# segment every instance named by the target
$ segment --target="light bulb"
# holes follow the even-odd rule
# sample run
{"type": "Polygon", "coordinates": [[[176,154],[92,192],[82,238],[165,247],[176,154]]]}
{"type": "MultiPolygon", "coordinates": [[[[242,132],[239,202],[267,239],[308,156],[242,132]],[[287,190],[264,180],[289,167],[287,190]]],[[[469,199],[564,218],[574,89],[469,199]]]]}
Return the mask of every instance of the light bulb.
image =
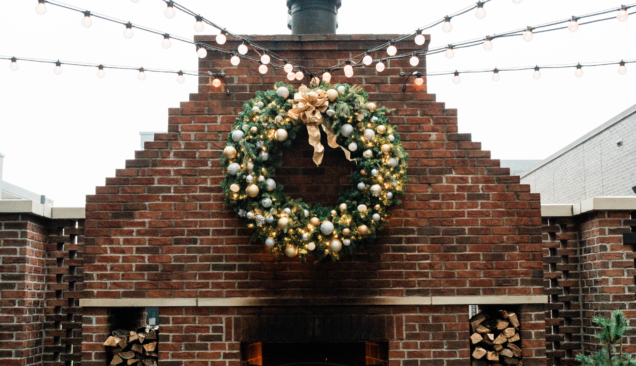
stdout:
{"type": "Polygon", "coordinates": [[[539,80],[542,76],[542,75],[539,68],[537,67],[536,67],[533,74],[533,78],[536,80],[539,80]]]}
{"type": "Polygon", "coordinates": [[[368,66],[372,64],[373,60],[370,54],[366,54],[363,59],[362,61],[364,65],[368,66]]]}
{"type": "Polygon", "coordinates": [[[384,62],[381,61],[376,64],[376,70],[379,72],[383,72],[385,70],[385,66],[384,62]]]}
{"type": "Polygon", "coordinates": [[[165,15],[168,19],[172,19],[176,16],[176,12],[173,6],[173,2],[171,1],[170,0],[167,4],[167,7],[164,13],[165,15]]]}
{"type": "Polygon", "coordinates": [[[170,36],[167,34],[164,35],[164,40],[162,42],[162,47],[165,49],[169,49],[171,47],[171,43],[170,36]]]}
{"type": "Polygon", "coordinates": [[[331,74],[328,72],[324,72],[322,76],[322,80],[325,82],[330,83],[331,79],[331,74]]]}
{"type": "MultiPolygon", "coordinates": [[[[345,75],[349,74],[353,75],[353,67],[349,64],[348,64],[344,67],[344,71],[345,75]]],[[[349,75],[348,77],[350,77],[349,75]]]]}
{"type": "Polygon", "coordinates": [[[487,38],[485,42],[484,40],[483,46],[484,50],[489,51],[493,49],[493,44],[491,39],[489,38],[487,38]]]}
{"type": "Polygon", "coordinates": [[[445,52],[445,54],[446,58],[451,59],[453,58],[455,54],[452,46],[449,46],[445,52]]]}
{"type": "Polygon", "coordinates": [[[451,19],[450,17],[446,17],[442,27],[442,29],[445,33],[449,33],[452,31],[453,27],[451,23],[451,19]]]}
{"type": "Polygon", "coordinates": [[[136,3],[137,3],[141,0],[131,0],[131,2],[136,3]]]}
{"type": "Polygon", "coordinates": [[[238,50],[239,54],[244,55],[248,52],[248,48],[246,44],[245,43],[241,43],[243,44],[239,45],[238,50]]]}
{"type": "Polygon", "coordinates": [[[227,39],[226,35],[222,32],[216,36],[216,40],[217,44],[222,45],[226,43],[227,39]]]}
{"type": "Polygon", "coordinates": [[[199,46],[198,51],[197,49],[197,54],[200,59],[203,59],[207,57],[207,50],[203,47],[199,46]]]}
{"type": "Polygon", "coordinates": [[[621,61],[618,71],[619,74],[621,75],[625,75],[627,72],[628,71],[625,65],[625,62],[621,61]]]}
{"type": "Polygon", "coordinates": [[[419,86],[423,85],[424,81],[422,77],[420,76],[422,75],[418,75],[418,76],[415,80],[415,84],[419,86]]]}
{"type": "Polygon", "coordinates": [[[496,69],[495,69],[492,76],[492,80],[495,82],[498,82],[500,79],[500,75],[498,70],[496,69]]]}
{"type": "Polygon", "coordinates": [[[84,12],[84,18],[83,18],[81,23],[83,27],[88,28],[90,28],[92,25],[92,20],[90,16],[90,12],[89,11],[85,11],[87,12],[84,12]]]}
{"type": "Polygon", "coordinates": [[[349,70],[351,71],[345,71],[345,75],[347,78],[351,78],[354,74],[353,70],[349,70]]]}
{"type": "Polygon", "coordinates": [[[61,64],[58,60],[58,62],[56,62],[56,67],[55,65],[54,71],[55,75],[61,75],[63,71],[62,66],[61,68],[61,64]]]}
{"type": "Polygon", "coordinates": [[[623,22],[627,21],[629,16],[628,12],[626,7],[623,7],[619,12],[617,17],[618,21],[623,22]]]}
{"type": "Polygon", "coordinates": [[[579,63],[579,65],[577,65],[577,68],[575,72],[575,76],[578,78],[581,78],[584,74],[583,69],[582,71],[582,67],[579,63]]]}
{"type": "Polygon", "coordinates": [[[414,67],[418,65],[420,61],[418,57],[414,54],[409,60],[411,66],[415,66],[414,67]]]}
{"type": "Polygon", "coordinates": [[[134,32],[133,34],[132,25],[131,23],[127,23],[126,26],[125,30],[123,34],[126,39],[129,39],[133,38],[134,32]]]}
{"type": "Polygon", "coordinates": [[[220,79],[216,78],[215,78],[212,83],[213,86],[218,88],[221,84],[221,83],[220,79]]]}
{"type": "Polygon", "coordinates": [[[232,56],[230,61],[233,66],[238,66],[240,63],[240,57],[236,54],[232,56]]]}
{"type": "Polygon", "coordinates": [[[578,22],[576,18],[573,18],[569,24],[568,27],[569,31],[573,33],[579,30],[579,26],[578,22]]]}
{"type": "Polygon", "coordinates": [[[519,4],[523,1],[521,0],[513,0],[511,1],[515,4],[519,4]]]}
{"type": "Polygon", "coordinates": [[[528,28],[523,34],[523,40],[527,42],[528,42],[532,41],[533,37],[533,32],[531,28],[528,28]]]}
{"type": "Polygon", "coordinates": [[[269,64],[271,60],[270,56],[266,53],[264,53],[261,57],[260,61],[264,64],[269,64]]]}
{"type": "Polygon", "coordinates": [[[293,71],[293,65],[288,62],[287,62],[284,67],[283,70],[287,73],[289,73],[293,71]]]}
{"type": "Polygon", "coordinates": [[[477,5],[477,11],[476,9],[475,15],[477,19],[481,19],[485,18],[486,14],[486,12],[484,8],[483,7],[484,3],[478,2],[477,5]]]}
{"type": "Polygon", "coordinates": [[[179,71],[178,76],[176,80],[179,84],[183,84],[185,82],[185,78],[183,73],[179,71]]]}
{"type": "Polygon", "coordinates": [[[267,65],[261,64],[258,69],[261,74],[263,74],[267,73],[268,69],[267,65]]]}
{"type": "Polygon", "coordinates": [[[19,67],[18,63],[17,65],[17,60],[14,56],[11,60],[10,66],[10,70],[14,71],[18,71],[19,67]]]}
{"type": "Polygon", "coordinates": [[[298,80],[299,81],[304,79],[304,73],[301,71],[297,71],[299,72],[296,72],[295,76],[296,80],[298,80]]]}
{"type": "Polygon", "coordinates": [[[146,79],[146,75],[144,70],[145,69],[141,68],[139,70],[138,76],[138,80],[143,81],[146,79]]]}
{"type": "Polygon", "coordinates": [[[459,73],[455,72],[453,79],[453,83],[458,84],[461,82],[461,77],[460,79],[459,73]]]}
{"type": "Polygon", "coordinates": [[[416,44],[421,46],[422,45],[425,43],[425,38],[421,31],[418,31],[418,33],[415,38],[414,40],[416,44]]]}
{"type": "Polygon", "coordinates": [[[387,48],[387,53],[389,56],[393,56],[396,55],[397,51],[396,45],[392,44],[387,48]]]}
{"type": "Polygon", "coordinates": [[[47,8],[45,2],[44,4],[44,0],[40,0],[37,5],[35,9],[36,13],[40,15],[44,15],[47,11],[47,8]]]}
{"type": "Polygon", "coordinates": [[[290,82],[291,81],[295,80],[296,76],[295,73],[292,72],[287,74],[287,78],[290,82]]]}
{"type": "Polygon", "coordinates": [[[96,74],[98,78],[103,78],[105,77],[105,73],[104,69],[102,65],[98,66],[98,69],[96,74]]]}
{"type": "Polygon", "coordinates": [[[204,28],[203,18],[199,16],[196,16],[195,19],[194,29],[195,31],[200,33],[201,32],[205,29],[204,28]]]}

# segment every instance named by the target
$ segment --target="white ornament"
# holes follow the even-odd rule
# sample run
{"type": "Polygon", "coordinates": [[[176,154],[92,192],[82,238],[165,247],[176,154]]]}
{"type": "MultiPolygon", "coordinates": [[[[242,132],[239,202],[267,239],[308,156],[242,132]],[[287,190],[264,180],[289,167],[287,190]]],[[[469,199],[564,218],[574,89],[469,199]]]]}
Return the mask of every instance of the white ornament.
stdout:
{"type": "Polygon", "coordinates": [[[254,180],[253,176],[251,174],[246,177],[246,181],[249,183],[252,183],[254,180]]]}
{"type": "Polygon", "coordinates": [[[387,196],[388,199],[391,199],[393,197],[393,193],[391,192],[387,192],[386,196],[387,196]]]}
{"type": "Polygon", "coordinates": [[[283,217],[278,220],[278,228],[283,229],[287,228],[287,225],[288,227],[290,221],[288,218],[284,217],[283,217]]]}
{"type": "Polygon", "coordinates": [[[241,130],[236,130],[232,132],[232,140],[235,142],[239,142],[244,136],[244,132],[241,130]]]}
{"type": "Polygon", "coordinates": [[[373,196],[379,196],[381,192],[381,186],[376,184],[371,187],[371,192],[373,196]]]}
{"type": "Polygon", "coordinates": [[[348,239],[344,239],[346,240],[343,240],[343,245],[345,246],[349,246],[351,243],[352,242],[348,239]]]}
{"type": "Polygon", "coordinates": [[[367,211],[367,206],[363,204],[362,204],[358,206],[357,209],[359,212],[363,213],[367,211]]]}
{"type": "Polygon", "coordinates": [[[347,137],[350,136],[354,129],[352,125],[348,124],[344,124],[341,128],[340,130],[341,134],[343,137],[347,137]]]}
{"type": "Polygon", "coordinates": [[[389,141],[393,142],[395,139],[396,138],[392,135],[389,135],[388,137],[389,141]]]}
{"type": "Polygon", "coordinates": [[[307,235],[306,233],[302,235],[302,239],[303,241],[307,241],[309,237],[308,234],[307,235]]]}
{"type": "Polygon", "coordinates": [[[247,132],[249,130],[249,126],[247,124],[243,124],[241,128],[244,132],[247,132]]]}
{"type": "Polygon", "coordinates": [[[337,90],[340,94],[344,94],[346,92],[346,88],[345,87],[341,85],[341,86],[338,87],[337,90]]]}
{"type": "Polygon", "coordinates": [[[260,177],[259,175],[258,181],[261,182],[265,181],[265,177],[261,175],[260,177]]]}
{"type": "Polygon", "coordinates": [[[276,187],[276,181],[275,183],[274,179],[268,178],[266,182],[267,186],[267,190],[269,191],[273,191],[276,187]]]}
{"type": "Polygon", "coordinates": [[[240,169],[240,165],[237,163],[233,163],[228,166],[228,173],[234,176],[237,175],[237,174],[240,169]]]}
{"type": "Polygon", "coordinates": [[[364,136],[367,141],[371,141],[375,136],[375,134],[374,130],[370,129],[366,129],[364,133],[364,136]]]}
{"type": "Polygon", "coordinates": [[[374,115],[371,119],[372,122],[376,122],[378,119],[379,118],[375,116],[374,115]]]}
{"type": "Polygon", "coordinates": [[[358,121],[363,121],[365,116],[364,114],[358,114],[356,118],[357,118],[358,121]]]}
{"type": "Polygon", "coordinates": [[[309,216],[310,212],[308,210],[304,210],[304,216],[307,217],[309,216]]]}
{"type": "Polygon", "coordinates": [[[375,213],[372,217],[374,221],[378,222],[379,220],[380,222],[381,216],[379,214],[375,213]]]}
{"type": "Polygon", "coordinates": [[[261,108],[265,105],[264,104],[262,101],[259,101],[257,104],[258,107],[261,108]]]}
{"type": "Polygon", "coordinates": [[[348,147],[349,150],[353,152],[357,150],[358,147],[356,143],[354,142],[352,142],[348,147]]]}
{"type": "Polygon", "coordinates": [[[311,251],[315,250],[316,246],[314,242],[311,242],[307,244],[307,248],[310,252],[311,251]]]}
{"type": "Polygon", "coordinates": [[[272,200],[269,198],[264,198],[261,202],[262,206],[266,208],[267,208],[271,207],[272,203],[272,200]]]}
{"type": "Polygon", "coordinates": [[[274,218],[273,215],[270,215],[266,217],[265,220],[268,224],[270,224],[274,222],[274,218]]]}
{"type": "Polygon", "coordinates": [[[253,114],[254,113],[258,113],[260,112],[260,108],[258,106],[254,106],[252,109],[253,114]]]}
{"type": "Polygon", "coordinates": [[[257,215],[255,218],[256,224],[260,226],[263,225],[264,221],[265,221],[263,216],[261,215],[257,215]]]}
{"type": "Polygon", "coordinates": [[[248,219],[252,219],[254,216],[253,212],[247,212],[246,216],[248,219]]]}
{"type": "Polygon", "coordinates": [[[377,176],[379,174],[378,170],[374,169],[371,171],[371,173],[373,176],[377,176]]]}
{"type": "Polygon", "coordinates": [[[246,215],[246,211],[242,209],[239,209],[238,215],[241,217],[245,217],[246,215]]]}
{"type": "Polygon", "coordinates": [[[334,230],[334,225],[329,221],[325,221],[321,224],[320,228],[321,232],[325,235],[330,235],[334,230]]]}
{"type": "Polygon", "coordinates": [[[275,134],[276,135],[276,139],[281,142],[286,140],[288,136],[288,132],[284,129],[278,129],[275,134]]]}
{"type": "Polygon", "coordinates": [[[334,239],[330,242],[329,247],[332,252],[338,253],[342,248],[342,243],[341,241],[337,239],[334,239]]]}
{"type": "Polygon", "coordinates": [[[395,168],[396,167],[399,165],[399,160],[397,158],[393,158],[393,157],[389,159],[389,165],[395,168]]]}
{"type": "Polygon", "coordinates": [[[277,90],[277,94],[279,97],[286,98],[289,96],[289,90],[285,87],[279,87],[277,90]]]}
{"type": "Polygon", "coordinates": [[[359,190],[364,190],[365,188],[365,184],[363,182],[359,182],[361,183],[358,183],[357,188],[359,190]]]}
{"type": "Polygon", "coordinates": [[[263,161],[267,161],[269,157],[268,153],[266,152],[262,152],[258,155],[261,157],[263,161]]]}
{"type": "Polygon", "coordinates": [[[338,96],[338,91],[335,90],[335,89],[331,89],[326,92],[327,96],[331,102],[335,101],[338,96]]]}
{"type": "Polygon", "coordinates": [[[336,113],[333,109],[328,109],[326,112],[329,117],[333,117],[336,113]]]}
{"type": "Polygon", "coordinates": [[[286,208],[283,210],[285,214],[289,215],[291,212],[292,211],[288,208],[286,208]]]}
{"type": "Polygon", "coordinates": [[[277,123],[281,123],[283,121],[283,117],[281,115],[277,115],[275,119],[275,120],[277,123]]]}
{"type": "Polygon", "coordinates": [[[368,149],[370,150],[366,150],[363,154],[364,157],[367,158],[371,158],[373,157],[373,153],[372,150],[368,149]]]}
{"type": "Polygon", "coordinates": [[[271,247],[273,247],[275,243],[274,239],[270,238],[267,238],[265,241],[266,246],[271,247]]]}
{"type": "Polygon", "coordinates": [[[230,190],[235,193],[236,193],[240,190],[240,186],[237,184],[233,184],[230,186],[230,190]]]}
{"type": "Polygon", "coordinates": [[[249,172],[253,172],[254,166],[253,162],[248,162],[246,166],[248,171],[249,172]]]}

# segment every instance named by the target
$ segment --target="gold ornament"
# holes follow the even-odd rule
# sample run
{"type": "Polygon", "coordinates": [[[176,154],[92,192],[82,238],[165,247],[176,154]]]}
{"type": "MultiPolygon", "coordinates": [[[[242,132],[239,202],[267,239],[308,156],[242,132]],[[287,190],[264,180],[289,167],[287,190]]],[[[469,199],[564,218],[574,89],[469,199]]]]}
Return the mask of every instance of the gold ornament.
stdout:
{"type": "Polygon", "coordinates": [[[288,226],[289,222],[289,219],[285,217],[281,218],[280,218],[278,222],[278,226],[280,229],[284,229],[288,226]]]}
{"type": "Polygon", "coordinates": [[[366,169],[365,171],[364,169],[360,171],[360,174],[363,176],[367,176],[367,174],[366,169]]]}
{"type": "Polygon", "coordinates": [[[386,127],[383,125],[379,125],[376,129],[376,130],[378,133],[379,134],[384,134],[386,131],[386,127]]]}
{"type": "Polygon", "coordinates": [[[331,89],[326,92],[329,99],[329,100],[333,102],[338,96],[339,95],[338,91],[334,89],[331,89]]]}
{"type": "Polygon", "coordinates": [[[368,110],[373,113],[376,109],[377,107],[375,103],[367,103],[366,106],[367,110],[368,110]]]}
{"type": "Polygon", "coordinates": [[[379,211],[381,207],[380,207],[379,203],[378,205],[375,205],[374,208],[376,211],[379,211]]]}
{"type": "Polygon", "coordinates": [[[241,187],[237,184],[233,184],[230,186],[230,190],[235,193],[239,192],[240,188],[241,187]]]}
{"type": "Polygon", "coordinates": [[[250,184],[246,189],[246,194],[250,197],[255,197],[258,195],[259,191],[259,190],[258,186],[254,184],[250,184]]]}
{"type": "Polygon", "coordinates": [[[291,258],[295,257],[298,253],[298,248],[295,246],[291,245],[287,245],[284,251],[284,252],[287,257],[291,258]]]}
{"type": "Polygon", "coordinates": [[[344,211],[342,212],[346,211],[347,207],[347,204],[343,203],[339,205],[339,207],[341,211],[344,211]]]}
{"type": "Polygon", "coordinates": [[[387,154],[391,151],[391,145],[387,144],[385,144],[381,146],[381,149],[382,153],[387,154]]]}
{"type": "Polygon", "coordinates": [[[366,225],[362,225],[358,227],[358,233],[361,235],[367,235],[369,231],[368,227],[366,225]]]}
{"type": "Polygon", "coordinates": [[[225,150],[224,148],[223,154],[226,158],[231,159],[235,157],[237,152],[235,148],[232,146],[226,146],[225,150]]]}
{"type": "Polygon", "coordinates": [[[334,210],[331,210],[331,215],[335,215],[338,213],[334,210]]]}
{"type": "Polygon", "coordinates": [[[350,230],[349,228],[345,228],[342,230],[342,234],[346,236],[350,235],[350,230]]]}
{"type": "Polygon", "coordinates": [[[258,130],[256,126],[252,126],[254,127],[251,127],[250,131],[255,134],[256,134],[258,130]]]}
{"type": "Polygon", "coordinates": [[[311,83],[313,87],[318,87],[320,84],[320,79],[317,77],[315,77],[311,79],[311,83]]]}
{"type": "Polygon", "coordinates": [[[320,225],[320,221],[317,217],[313,217],[310,221],[310,224],[315,227],[319,226],[320,225]]]}

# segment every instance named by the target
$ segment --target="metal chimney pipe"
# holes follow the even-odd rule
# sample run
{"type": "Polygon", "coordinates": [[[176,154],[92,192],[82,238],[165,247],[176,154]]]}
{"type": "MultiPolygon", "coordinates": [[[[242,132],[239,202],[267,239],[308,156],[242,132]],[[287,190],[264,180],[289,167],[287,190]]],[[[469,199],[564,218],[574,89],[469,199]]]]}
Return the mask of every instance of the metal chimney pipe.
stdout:
{"type": "Polygon", "coordinates": [[[287,0],[288,12],[289,15],[288,28],[292,30],[292,35],[305,34],[335,34],[338,26],[337,16],[338,10],[342,4],[342,0],[287,0]]]}

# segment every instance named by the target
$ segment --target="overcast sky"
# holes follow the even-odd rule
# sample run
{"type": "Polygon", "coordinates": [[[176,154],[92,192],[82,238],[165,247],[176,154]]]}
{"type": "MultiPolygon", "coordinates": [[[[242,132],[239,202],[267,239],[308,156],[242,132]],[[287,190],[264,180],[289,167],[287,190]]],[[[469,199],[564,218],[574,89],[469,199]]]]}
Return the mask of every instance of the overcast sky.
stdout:
{"type": "MultiPolygon", "coordinates": [[[[57,206],[84,206],[85,194],[91,194],[129,160],[139,148],[139,131],[165,131],[167,127],[167,108],[178,106],[197,90],[196,78],[189,77],[184,85],[177,84],[174,75],[149,74],[145,82],[137,81],[136,72],[107,70],[105,79],[97,79],[94,69],[65,67],[62,76],[55,76],[51,65],[21,63],[19,72],[9,71],[9,62],[1,61],[0,67],[0,153],[4,153],[4,180],[52,198],[57,206]]],[[[625,76],[619,76],[616,66],[586,69],[583,79],[576,79],[573,70],[545,70],[539,82],[532,78],[532,72],[502,73],[500,82],[494,83],[489,74],[463,75],[461,84],[455,85],[448,76],[429,78],[429,90],[449,107],[458,109],[460,132],[469,133],[498,159],[543,159],[635,103],[636,63],[625,76]]],[[[123,27],[96,19],[89,30],[80,26],[82,15],[50,6],[45,16],[35,14],[36,0],[0,0],[0,55],[172,69],[196,70],[197,58],[192,47],[175,41],[168,51],[161,47],[162,37],[136,31],[133,40],[122,37],[123,27]]],[[[487,52],[480,47],[458,51],[450,61],[441,54],[428,58],[429,72],[469,69],[636,59],[636,15],[626,22],[611,21],[581,27],[575,34],[565,30],[536,36],[529,44],[518,38],[496,40],[493,51],[487,52]]],[[[432,47],[443,45],[619,6],[624,0],[525,0],[517,6],[510,0],[494,0],[486,5],[487,17],[479,21],[471,14],[456,18],[451,34],[443,33],[440,27],[431,30],[432,47]]],[[[339,34],[374,33],[406,33],[474,3],[470,0],[344,0],[339,17],[339,34]]],[[[182,4],[239,34],[289,34],[286,24],[287,10],[284,0],[238,0],[226,1],[180,0],[182,4]]],[[[163,15],[165,4],[160,0],[141,0],[136,4],[128,0],[63,0],[70,4],[177,35],[192,37],[194,20],[181,12],[171,21],[163,15]]],[[[214,34],[209,27],[203,34],[214,34]]]]}

